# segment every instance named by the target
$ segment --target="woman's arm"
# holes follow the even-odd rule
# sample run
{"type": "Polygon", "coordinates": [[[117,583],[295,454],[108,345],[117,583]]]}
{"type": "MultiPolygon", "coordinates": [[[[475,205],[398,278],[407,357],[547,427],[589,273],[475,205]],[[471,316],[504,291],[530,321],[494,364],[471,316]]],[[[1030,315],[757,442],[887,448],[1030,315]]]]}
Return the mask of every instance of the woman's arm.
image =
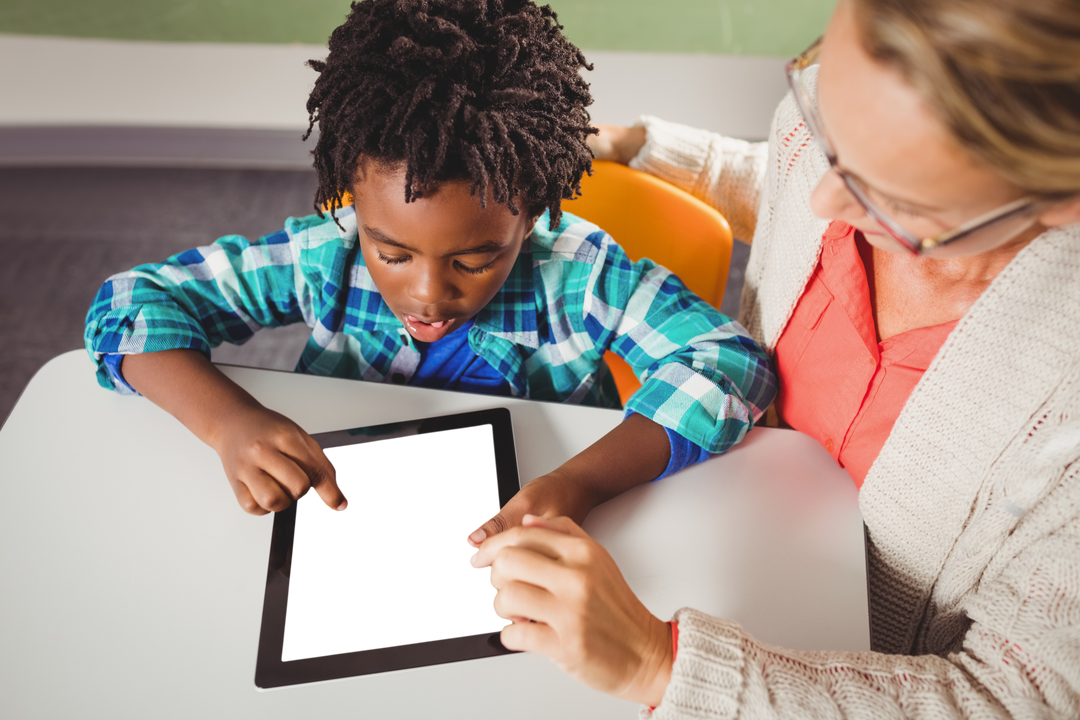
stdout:
{"type": "Polygon", "coordinates": [[[652,716],[659,719],[760,717],[837,718],[1032,718],[1080,716],[1080,524],[1075,508],[1061,507],[1065,523],[1016,552],[997,577],[987,579],[962,602],[970,623],[960,648],[947,656],[789,651],[758,642],[734,623],[688,609],[678,611],[679,647],[674,661],[664,655],[659,621],[640,606],[605,550],[567,519],[525,518],[525,526],[487,540],[472,561],[475,567],[491,566],[497,612],[514,623],[503,630],[503,643],[509,648],[542,653],[579,680],[600,691],[656,706],[652,716]]]}
{"type": "Polygon", "coordinates": [[[764,142],[752,143],[646,116],[634,127],[601,125],[599,134],[587,139],[596,158],[620,162],[658,177],[697,197],[721,212],[731,225],[734,237],[749,244],[753,238],[764,180],[768,145],[764,142]]]}

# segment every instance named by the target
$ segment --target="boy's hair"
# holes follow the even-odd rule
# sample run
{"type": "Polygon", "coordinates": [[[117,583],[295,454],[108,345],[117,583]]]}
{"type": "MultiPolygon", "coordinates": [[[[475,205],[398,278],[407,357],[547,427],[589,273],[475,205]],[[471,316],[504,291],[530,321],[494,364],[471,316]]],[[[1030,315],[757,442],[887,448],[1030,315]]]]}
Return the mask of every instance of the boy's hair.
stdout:
{"type": "Polygon", "coordinates": [[[585,109],[592,102],[587,83],[579,75],[580,68],[592,69],[579,50],[563,36],[554,11],[527,0],[366,0],[352,3],[350,16],[331,34],[327,61],[310,60],[307,64],[320,73],[307,104],[309,123],[306,139],[317,121],[320,130],[313,155],[319,183],[314,208],[336,209],[355,180],[360,156],[405,168],[405,201],[411,203],[447,180],[469,180],[484,207],[489,188],[496,202],[506,206],[516,215],[521,207],[532,216],[549,209],[552,229],[561,217],[561,201],[580,194],[580,177],[591,170],[592,156],[585,137],[596,132],[585,109]]]}

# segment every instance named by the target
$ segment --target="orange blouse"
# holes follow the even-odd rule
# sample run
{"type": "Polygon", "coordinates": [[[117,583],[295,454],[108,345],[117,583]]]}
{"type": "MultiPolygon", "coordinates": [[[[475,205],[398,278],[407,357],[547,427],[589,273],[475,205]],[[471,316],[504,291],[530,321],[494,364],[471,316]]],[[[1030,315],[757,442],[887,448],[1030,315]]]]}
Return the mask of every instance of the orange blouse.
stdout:
{"type": "Polygon", "coordinates": [[[866,272],[857,244],[864,242],[859,232],[843,221],[833,221],[825,233],[820,260],[776,346],[775,359],[780,389],[776,404],[782,422],[817,439],[860,487],[886,440],[904,404],[958,321],[915,329],[878,342],[866,272]]]}

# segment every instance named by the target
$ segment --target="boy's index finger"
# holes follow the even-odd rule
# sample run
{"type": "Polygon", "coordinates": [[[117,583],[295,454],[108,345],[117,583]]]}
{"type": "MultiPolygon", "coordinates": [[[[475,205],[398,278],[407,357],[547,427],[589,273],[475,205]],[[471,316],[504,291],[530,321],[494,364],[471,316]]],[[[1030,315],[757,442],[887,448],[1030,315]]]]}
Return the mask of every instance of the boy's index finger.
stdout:
{"type": "Polygon", "coordinates": [[[311,455],[307,462],[302,463],[310,481],[311,486],[327,506],[338,511],[345,510],[348,504],[347,500],[337,484],[336,479],[336,470],[319,445],[311,437],[311,455]]]}

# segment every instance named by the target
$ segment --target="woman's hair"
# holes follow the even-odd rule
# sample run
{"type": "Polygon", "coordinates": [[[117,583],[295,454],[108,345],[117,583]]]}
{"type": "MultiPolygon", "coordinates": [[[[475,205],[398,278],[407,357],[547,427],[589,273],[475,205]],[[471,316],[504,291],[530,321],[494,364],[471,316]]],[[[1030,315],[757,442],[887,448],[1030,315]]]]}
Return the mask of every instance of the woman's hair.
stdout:
{"type": "Polygon", "coordinates": [[[521,207],[532,216],[549,209],[553,229],[561,217],[561,201],[580,194],[580,178],[591,169],[592,156],[585,138],[594,132],[586,108],[592,102],[588,86],[578,72],[590,68],[580,51],[563,36],[554,11],[527,0],[366,0],[352,3],[348,19],[330,35],[328,59],[307,64],[320,73],[307,103],[309,126],[305,140],[317,122],[320,130],[313,155],[319,183],[314,207],[337,209],[357,176],[360,156],[384,165],[405,166],[405,202],[421,198],[447,180],[466,180],[485,206],[488,191],[516,215],[521,207]]]}
{"type": "Polygon", "coordinates": [[[941,120],[959,146],[1034,197],[1060,200],[1080,193],[1080,3],[1076,0],[854,0],[861,38],[870,56],[899,70],[941,120]]]}

